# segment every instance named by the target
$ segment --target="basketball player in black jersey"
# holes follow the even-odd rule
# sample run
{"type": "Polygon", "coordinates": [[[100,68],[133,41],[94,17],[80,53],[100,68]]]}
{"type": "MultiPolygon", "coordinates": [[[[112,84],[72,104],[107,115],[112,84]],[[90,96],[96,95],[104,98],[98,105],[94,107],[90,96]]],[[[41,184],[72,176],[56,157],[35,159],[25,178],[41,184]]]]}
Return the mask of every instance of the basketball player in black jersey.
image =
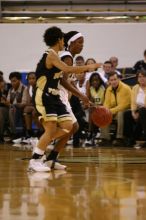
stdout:
{"type": "Polygon", "coordinates": [[[60,169],[60,166],[64,166],[62,169],[66,167],[65,166],[56,161],[57,157],[59,153],[53,150],[45,162],[44,155],[47,147],[50,142],[54,139],[68,135],[72,128],[72,120],[69,114],[66,110],[65,105],[61,101],[59,97],[59,93],[58,84],[63,75],[62,70],[64,74],[74,73],[78,73],[82,72],[87,71],[91,68],[98,68],[99,64],[95,64],[83,66],[74,67],[68,66],[63,62],[59,59],[58,52],[64,49],[64,42],[63,33],[60,28],[56,27],[51,27],[46,30],[44,36],[44,40],[46,44],[49,48],[47,52],[44,53],[37,67],[36,72],[37,81],[36,85],[36,89],[34,99],[35,106],[40,116],[39,117],[44,128],[44,133],[39,140],[37,147],[34,150],[31,161],[30,159],[28,170],[31,170],[40,172],[49,171],[53,168],[56,169],[60,169]]]}

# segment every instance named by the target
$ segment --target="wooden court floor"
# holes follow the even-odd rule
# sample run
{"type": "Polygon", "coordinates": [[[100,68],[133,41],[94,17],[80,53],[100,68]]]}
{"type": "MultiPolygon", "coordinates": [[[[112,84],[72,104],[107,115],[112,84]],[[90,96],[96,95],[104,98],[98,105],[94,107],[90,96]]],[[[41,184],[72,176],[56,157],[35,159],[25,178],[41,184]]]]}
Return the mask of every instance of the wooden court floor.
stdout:
{"type": "Polygon", "coordinates": [[[116,148],[79,148],[73,149],[67,147],[62,153],[60,157],[61,162],[67,165],[68,167],[67,171],[53,171],[49,173],[27,173],[28,159],[31,155],[31,151],[25,148],[16,148],[11,145],[0,145],[0,220],[146,220],[146,149],[134,150],[136,149],[116,148]]]}

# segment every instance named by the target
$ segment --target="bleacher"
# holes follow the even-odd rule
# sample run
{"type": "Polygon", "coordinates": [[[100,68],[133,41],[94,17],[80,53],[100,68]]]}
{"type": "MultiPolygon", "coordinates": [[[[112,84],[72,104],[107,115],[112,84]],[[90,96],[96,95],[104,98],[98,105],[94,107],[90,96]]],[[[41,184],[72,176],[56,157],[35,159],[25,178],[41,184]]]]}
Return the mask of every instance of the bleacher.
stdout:
{"type": "Polygon", "coordinates": [[[133,73],[133,69],[129,67],[125,67],[127,68],[119,68],[118,71],[120,71],[122,75],[122,81],[130,86],[134,86],[137,82],[137,79],[136,74],[133,73]]]}

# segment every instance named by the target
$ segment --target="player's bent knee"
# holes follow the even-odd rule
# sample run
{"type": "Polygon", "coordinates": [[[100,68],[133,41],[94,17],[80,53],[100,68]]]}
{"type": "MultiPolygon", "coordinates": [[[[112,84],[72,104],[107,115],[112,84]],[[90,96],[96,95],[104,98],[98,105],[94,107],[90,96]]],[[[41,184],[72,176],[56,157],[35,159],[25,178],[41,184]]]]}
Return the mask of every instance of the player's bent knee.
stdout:
{"type": "Polygon", "coordinates": [[[69,133],[72,129],[73,126],[72,121],[67,121],[69,122],[64,122],[60,124],[60,128],[66,132],[67,133],[69,133]]]}

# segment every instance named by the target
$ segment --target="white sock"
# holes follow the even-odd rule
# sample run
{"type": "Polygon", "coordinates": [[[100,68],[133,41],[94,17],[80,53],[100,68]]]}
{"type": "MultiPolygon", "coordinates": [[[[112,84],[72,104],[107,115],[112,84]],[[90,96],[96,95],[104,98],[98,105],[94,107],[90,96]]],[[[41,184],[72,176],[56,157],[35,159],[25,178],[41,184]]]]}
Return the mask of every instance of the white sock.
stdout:
{"type": "Polygon", "coordinates": [[[44,153],[45,151],[40,149],[39,147],[35,147],[34,151],[32,152],[40,155],[44,155],[44,153]]]}

